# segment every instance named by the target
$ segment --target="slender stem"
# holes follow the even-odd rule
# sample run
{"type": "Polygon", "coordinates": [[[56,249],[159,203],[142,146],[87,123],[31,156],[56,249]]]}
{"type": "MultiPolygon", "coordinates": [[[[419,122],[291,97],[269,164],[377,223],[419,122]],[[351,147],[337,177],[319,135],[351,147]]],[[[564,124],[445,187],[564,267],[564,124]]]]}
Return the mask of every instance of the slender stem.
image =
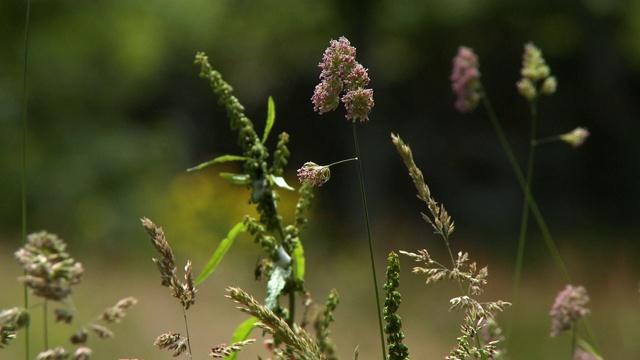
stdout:
{"type": "Polygon", "coordinates": [[[358,159],[358,157],[353,157],[355,158],[351,158],[342,160],[332,163],[328,165],[325,166],[328,167],[342,163],[350,161],[357,161],[358,159]]]}
{"type": "Polygon", "coordinates": [[[532,144],[535,146],[539,145],[556,141],[561,141],[561,135],[553,135],[555,136],[550,136],[538,139],[532,140],[532,144]]]}
{"type": "MultiPolygon", "coordinates": [[[[529,193],[529,189],[526,185],[526,180],[509,144],[502,128],[493,109],[486,93],[482,97],[483,104],[488,114],[497,136],[507,156],[513,171],[523,191],[529,193]]],[[[535,198],[529,194],[529,207],[534,218],[535,219],[545,241],[547,247],[551,255],[559,269],[564,279],[568,283],[572,283],[571,278],[568,272],[547,225],[539,209],[535,198]]],[[[585,319],[585,330],[594,344],[597,349],[599,346],[589,322],[585,319]]],[[[507,333],[506,340],[507,346],[510,339],[507,333]]]]}
{"type": "MultiPolygon", "coordinates": [[[[21,230],[23,242],[27,242],[27,218],[26,173],[26,163],[27,115],[27,80],[28,58],[28,51],[30,8],[31,1],[27,0],[26,3],[25,28],[24,47],[23,88],[22,121],[22,142],[21,197],[21,230]]],[[[27,323],[25,331],[25,359],[30,359],[30,328],[27,323]]],[[[23,289],[24,306],[25,310],[29,308],[29,294],[26,284],[23,289]]]]}
{"type": "MultiPolygon", "coordinates": [[[[524,175],[507,140],[503,130],[497,118],[485,93],[482,99],[492,124],[500,142],[506,154],[517,179],[523,191],[529,192],[529,189],[526,185],[526,180],[524,175]]],[[[571,282],[570,277],[546,223],[540,212],[535,198],[529,194],[529,205],[531,212],[535,219],[553,259],[560,270],[566,282],[571,282]]]]}
{"type": "Polygon", "coordinates": [[[382,350],[383,360],[387,360],[382,320],[380,300],[374,255],[371,233],[369,217],[366,198],[363,174],[362,169],[361,159],[358,141],[356,122],[353,120],[353,132],[359,176],[360,187],[367,231],[369,250],[375,295],[377,316],[382,350]]]}
{"type": "MultiPolygon", "coordinates": [[[[522,213],[520,230],[517,254],[514,279],[512,287],[512,304],[516,305],[517,303],[521,277],[523,264],[524,254],[529,216],[529,204],[531,199],[533,171],[535,155],[535,147],[534,142],[536,137],[537,127],[537,111],[535,101],[529,103],[531,115],[530,140],[528,161],[527,162],[527,171],[522,213]]],[[[506,339],[510,338],[515,311],[511,313],[506,331],[506,339]]]]}
{"type": "Polygon", "coordinates": [[[43,332],[44,346],[44,350],[50,349],[49,348],[49,344],[48,327],[48,300],[46,299],[44,300],[43,309],[43,332]]]}
{"type": "Polygon", "coordinates": [[[186,310],[185,310],[183,306],[182,311],[183,309],[183,314],[185,325],[187,341],[187,345],[190,359],[193,359],[192,354],[190,342],[190,337],[188,323],[186,310]]]}

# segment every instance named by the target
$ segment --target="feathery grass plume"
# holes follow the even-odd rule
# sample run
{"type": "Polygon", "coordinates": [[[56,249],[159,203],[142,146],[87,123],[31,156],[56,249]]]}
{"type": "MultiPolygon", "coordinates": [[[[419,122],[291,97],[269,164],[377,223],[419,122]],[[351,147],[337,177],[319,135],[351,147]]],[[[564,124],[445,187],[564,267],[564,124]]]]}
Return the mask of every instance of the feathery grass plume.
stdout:
{"type": "Polygon", "coordinates": [[[212,349],[209,355],[214,358],[223,358],[239,352],[247,345],[255,342],[255,339],[248,339],[248,340],[237,342],[232,344],[228,346],[225,344],[221,344],[213,348],[212,349]]]}
{"type": "Polygon", "coordinates": [[[77,349],[76,350],[72,356],[72,360],[89,360],[92,354],[93,353],[91,349],[87,347],[81,347],[77,349]]]}
{"type": "Polygon", "coordinates": [[[321,81],[316,87],[311,99],[314,105],[314,110],[320,114],[335,110],[341,100],[347,112],[346,119],[353,121],[367,121],[369,113],[374,105],[372,89],[365,89],[370,81],[367,71],[362,65],[355,60],[356,50],[345,37],[341,37],[337,40],[331,40],[329,46],[324,53],[322,62],[318,65],[322,70],[320,76],[321,81]],[[340,100],[340,95],[344,93],[340,100]]]}
{"type": "Polygon", "coordinates": [[[0,313],[0,349],[9,344],[9,340],[15,339],[17,330],[21,329],[29,324],[30,317],[29,313],[25,308],[15,307],[14,308],[2,310],[0,313]]]}
{"type": "Polygon", "coordinates": [[[530,102],[536,99],[540,94],[545,95],[550,95],[554,94],[557,88],[557,82],[556,78],[550,75],[551,72],[544,59],[541,50],[535,46],[531,41],[525,45],[521,71],[522,78],[516,84],[519,93],[530,102]],[[538,86],[540,80],[542,83],[538,86]]]}
{"type": "Polygon", "coordinates": [[[567,285],[564,289],[557,294],[549,314],[550,314],[552,321],[550,337],[556,337],[565,331],[575,329],[578,320],[579,320],[591,312],[584,306],[590,301],[586,289],[582,286],[577,286],[567,285]]]}
{"type": "Polygon", "coordinates": [[[462,113],[469,113],[475,109],[483,96],[481,87],[479,65],[478,58],[471,48],[461,46],[453,60],[452,72],[450,78],[452,91],[456,96],[455,108],[462,113]]]}
{"type": "Polygon", "coordinates": [[[581,146],[586,140],[590,136],[590,132],[586,128],[582,127],[578,127],[570,132],[560,135],[560,139],[565,142],[571,145],[572,147],[577,148],[581,146]]]}
{"type": "Polygon", "coordinates": [[[331,174],[328,166],[319,165],[313,162],[306,162],[301,168],[297,170],[297,174],[300,182],[303,183],[307,183],[313,187],[317,187],[321,186],[330,179],[331,174]]]}
{"type": "Polygon", "coordinates": [[[410,359],[408,347],[403,343],[404,335],[402,331],[402,324],[401,317],[397,315],[397,311],[401,303],[401,295],[397,290],[400,284],[400,264],[398,256],[395,252],[390,252],[388,259],[388,264],[386,275],[386,281],[384,288],[386,291],[386,298],[384,304],[384,318],[387,323],[384,330],[387,335],[387,341],[389,349],[388,354],[389,360],[395,360],[410,359]]]}
{"type": "Polygon", "coordinates": [[[183,283],[177,278],[176,271],[175,258],[171,248],[166,239],[163,231],[161,227],[157,227],[150,219],[143,217],[141,221],[149,236],[152,243],[158,252],[162,255],[161,259],[152,258],[160,273],[162,281],[162,285],[170,288],[173,296],[180,301],[184,309],[188,310],[190,306],[194,304],[197,290],[194,285],[191,262],[189,260],[185,268],[185,282],[183,283]]]}
{"type": "Polygon", "coordinates": [[[433,198],[421,172],[415,164],[410,148],[396,135],[392,134],[392,140],[405,163],[418,192],[418,198],[426,202],[433,218],[423,214],[423,218],[431,224],[436,231],[444,240],[451,259],[452,267],[451,269],[432,259],[426,250],[422,250],[417,253],[400,252],[427,266],[414,267],[413,272],[417,274],[423,274],[427,276],[427,283],[448,279],[458,284],[462,295],[450,299],[451,309],[464,312],[464,322],[461,326],[462,335],[457,338],[458,345],[454,348],[446,358],[452,360],[464,360],[470,358],[483,359],[492,358],[498,354],[497,344],[500,340],[492,340],[484,341],[477,335],[485,326],[485,321],[493,317],[495,313],[502,311],[511,304],[500,300],[493,302],[480,302],[473,297],[482,293],[488,274],[488,267],[478,269],[476,262],[471,262],[468,253],[460,251],[454,259],[448,239],[454,229],[453,222],[445,210],[443,205],[438,205],[433,198]]]}
{"type": "Polygon", "coordinates": [[[169,332],[158,336],[154,342],[154,344],[161,349],[166,349],[170,351],[174,351],[172,357],[177,357],[186,352],[188,348],[188,339],[182,336],[178,333],[169,332]]]}
{"type": "Polygon", "coordinates": [[[19,278],[35,295],[49,300],[64,301],[71,293],[71,286],[75,285],[80,283],[84,269],[81,263],[75,261],[66,251],[66,243],[56,235],[42,231],[37,233],[33,233],[28,236],[26,244],[15,253],[15,257],[22,265],[25,271],[25,275],[19,278]]]}
{"type": "Polygon", "coordinates": [[[315,321],[314,325],[316,332],[317,343],[321,352],[327,360],[337,360],[337,357],[335,353],[335,346],[329,337],[330,331],[328,330],[330,323],[335,321],[333,314],[339,303],[339,297],[336,289],[332,289],[325,304],[323,312],[315,321]]]}
{"type": "Polygon", "coordinates": [[[101,319],[108,323],[119,323],[126,315],[126,311],[131,307],[137,305],[138,301],[135,297],[128,297],[120,300],[113,306],[105,309],[101,315],[101,319]]]}
{"type": "Polygon", "coordinates": [[[55,347],[57,348],[49,349],[39,353],[36,358],[36,360],[63,360],[68,358],[69,356],[69,352],[65,349],[61,347],[55,347]]]}
{"type": "Polygon", "coordinates": [[[424,219],[432,225],[436,233],[441,235],[447,240],[455,228],[454,223],[442,204],[438,204],[431,195],[430,190],[424,180],[424,177],[421,171],[415,164],[410,147],[406,145],[398,135],[391,134],[392,141],[403,160],[409,171],[409,174],[412,179],[417,190],[419,199],[427,203],[433,219],[422,213],[424,219]]]}
{"type": "Polygon", "coordinates": [[[300,357],[303,360],[308,360],[325,359],[318,346],[309,336],[304,330],[298,328],[296,332],[281,318],[272,311],[259,303],[252,297],[241,289],[230,287],[227,289],[228,297],[237,303],[242,305],[238,309],[257,318],[261,321],[257,325],[274,337],[275,341],[285,344],[286,348],[292,355],[300,357]]]}

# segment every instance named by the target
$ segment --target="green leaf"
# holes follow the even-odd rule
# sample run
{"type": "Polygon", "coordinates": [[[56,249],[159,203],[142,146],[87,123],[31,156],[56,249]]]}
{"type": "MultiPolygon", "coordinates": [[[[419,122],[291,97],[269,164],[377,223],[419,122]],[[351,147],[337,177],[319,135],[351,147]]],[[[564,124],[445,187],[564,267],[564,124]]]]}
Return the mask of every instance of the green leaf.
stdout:
{"type": "Polygon", "coordinates": [[[262,141],[263,145],[266,141],[275,121],[275,104],[271,95],[268,99],[268,110],[265,128],[262,141]]]}
{"type": "Polygon", "coordinates": [[[195,281],[196,286],[203,281],[210,275],[212,274],[215,269],[229,249],[233,243],[236,237],[239,233],[248,230],[244,222],[240,222],[233,227],[228,233],[226,238],[222,240],[206,265],[195,281]]]}
{"type": "Polygon", "coordinates": [[[249,159],[249,158],[241,156],[233,155],[224,155],[218,157],[214,159],[200,164],[194,167],[187,169],[187,172],[195,171],[196,170],[200,170],[211,165],[221,163],[232,161],[245,161],[249,159]]]}
{"type": "Polygon", "coordinates": [[[288,185],[283,177],[270,175],[270,177],[273,183],[279,187],[289,190],[295,190],[294,188],[288,185]]]}
{"type": "Polygon", "coordinates": [[[272,272],[267,284],[267,297],[265,301],[265,306],[271,310],[276,309],[277,305],[277,299],[280,293],[284,287],[286,283],[286,279],[290,276],[291,269],[286,269],[276,266],[272,272]]]}
{"type": "Polygon", "coordinates": [[[222,172],[224,173],[220,173],[220,176],[234,184],[241,185],[246,185],[251,183],[251,180],[249,175],[245,174],[237,174],[222,172]]]}
{"type": "MultiPolygon", "coordinates": [[[[239,325],[234,332],[230,341],[230,344],[232,344],[246,340],[249,338],[250,334],[255,327],[255,324],[259,321],[256,317],[251,317],[239,325]]],[[[225,357],[225,359],[234,360],[238,357],[238,352],[234,352],[232,355],[225,357]]]]}
{"type": "Polygon", "coordinates": [[[294,263],[295,278],[299,280],[304,281],[305,269],[305,263],[304,250],[302,245],[299,240],[292,254],[292,258],[294,263]]]}

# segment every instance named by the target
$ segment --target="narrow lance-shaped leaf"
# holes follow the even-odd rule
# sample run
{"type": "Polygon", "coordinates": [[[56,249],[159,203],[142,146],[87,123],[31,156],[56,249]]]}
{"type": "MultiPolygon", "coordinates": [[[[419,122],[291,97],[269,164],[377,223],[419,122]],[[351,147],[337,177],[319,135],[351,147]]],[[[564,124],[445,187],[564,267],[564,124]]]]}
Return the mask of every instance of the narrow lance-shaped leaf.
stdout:
{"type": "Polygon", "coordinates": [[[275,120],[275,104],[273,98],[270,96],[268,99],[268,109],[266,123],[263,136],[262,143],[264,144],[268,138],[268,136],[274,124],[275,120]]]}
{"type": "Polygon", "coordinates": [[[305,263],[304,250],[302,245],[299,241],[292,253],[292,259],[294,264],[295,278],[299,280],[304,281],[305,271],[305,263]]]}
{"type": "MultiPolygon", "coordinates": [[[[248,339],[252,331],[255,327],[255,324],[259,321],[256,317],[251,317],[239,325],[234,332],[230,341],[230,345],[235,343],[244,341],[248,339]]],[[[239,352],[235,352],[229,356],[225,357],[225,359],[232,360],[236,360],[239,352]]]]}
{"type": "Polygon", "coordinates": [[[222,240],[218,247],[213,254],[209,261],[195,281],[196,286],[203,281],[213,272],[233,243],[235,239],[238,234],[247,230],[246,226],[242,221],[233,227],[228,233],[226,238],[222,240]]]}
{"type": "Polygon", "coordinates": [[[187,169],[188,173],[189,172],[197,170],[200,170],[211,165],[232,161],[245,161],[249,159],[246,157],[234,155],[224,155],[218,157],[214,159],[200,164],[194,167],[187,169]]]}
{"type": "Polygon", "coordinates": [[[247,185],[251,183],[251,179],[249,175],[245,174],[238,174],[222,172],[222,173],[218,174],[223,178],[229,181],[233,184],[240,185],[247,185]]]}
{"type": "Polygon", "coordinates": [[[274,184],[281,188],[282,188],[293,191],[295,189],[289,185],[287,183],[283,177],[270,175],[271,178],[274,184]]]}

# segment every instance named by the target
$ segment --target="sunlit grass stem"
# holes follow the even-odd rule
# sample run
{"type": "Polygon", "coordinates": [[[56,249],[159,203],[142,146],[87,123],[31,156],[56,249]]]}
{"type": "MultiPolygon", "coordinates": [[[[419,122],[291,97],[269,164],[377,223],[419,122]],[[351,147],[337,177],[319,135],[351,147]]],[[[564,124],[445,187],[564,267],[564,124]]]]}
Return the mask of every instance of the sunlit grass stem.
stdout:
{"type": "Polygon", "coordinates": [[[183,306],[182,312],[183,310],[183,315],[184,319],[187,344],[187,346],[189,354],[189,358],[192,359],[193,359],[192,351],[191,349],[189,329],[187,315],[186,310],[183,306]]]}
{"type": "MultiPolygon", "coordinates": [[[[532,196],[525,177],[506,138],[503,130],[497,118],[486,93],[482,97],[482,101],[493,127],[504,150],[514,173],[523,191],[528,194],[529,204],[529,208],[541,232],[550,253],[561,273],[566,283],[572,283],[571,278],[564,263],[554,240],[533,196],[532,196]]],[[[589,337],[597,349],[599,346],[589,323],[585,319],[585,328],[589,337]]],[[[510,333],[512,317],[511,316],[506,333],[506,346],[510,340],[510,333]]],[[[521,273],[515,273],[516,278],[520,278],[521,273]]]]}
{"type": "MultiPolygon", "coordinates": [[[[21,233],[23,241],[26,243],[27,239],[27,223],[26,168],[27,114],[27,80],[28,58],[29,29],[30,9],[31,0],[26,0],[25,28],[24,47],[23,81],[22,118],[22,153],[21,176],[21,233]]],[[[25,327],[25,360],[31,359],[30,352],[30,328],[28,324],[25,327]]],[[[23,288],[24,308],[29,309],[29,295],[26,283],[23,288]]]]}
{"type": "Polygon", "coordinates": [[[353,133],[356,156],[358,167],[359,179],[366,226],[367,230],[368,242],[371,265],[371,270],[373,278],[373,285],[375,294],[376,306],[376,311],[379,329],[383,360],[387,360],[384,336],[384,330],[382,322],[381,305],[378,287],[374,254],[371,234],[370,223],[367,204],[361,160],[357,132],[356,122],[353,120],[353,133]]]}

